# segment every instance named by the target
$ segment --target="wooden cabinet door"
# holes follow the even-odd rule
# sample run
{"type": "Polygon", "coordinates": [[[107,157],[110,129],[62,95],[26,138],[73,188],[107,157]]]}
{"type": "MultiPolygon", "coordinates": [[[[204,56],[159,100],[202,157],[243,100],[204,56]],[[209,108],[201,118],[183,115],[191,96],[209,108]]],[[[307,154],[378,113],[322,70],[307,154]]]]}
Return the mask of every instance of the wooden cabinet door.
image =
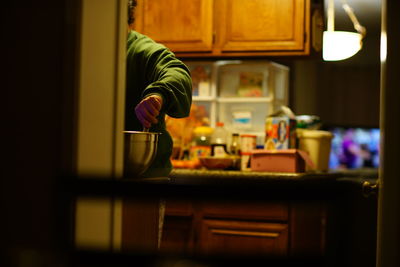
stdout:
{"type": "Polygon", "coordinates": [[[163,44],[175,52],[204,52],[212,50],[213,34],[213,0],[139,0],[136,13],[135,30],[148,36],[158,42],[163,44]]]}
{"type": "Polygon", "coordinates": [[[287,256],[288,252],[288,225],[283,223],[276,223],[249,221],[224,220],[216,219],[204,219],[201,225],[201,231],[198,243],[198,250],[203,254],[221,254],[250,255],[287,256]]]}
{"type": "Polygon", "coordinates": [[[218,22],[217,34],[216,53],[221,52],[229,52],[252,51],[256,52],[269,51],[301,51],[306,49],[306,40],[305,33],[308,28],[308,24],[310,8],[310,0],[304,0],[220,0],[216,2],[216,18],[218,22]]]}

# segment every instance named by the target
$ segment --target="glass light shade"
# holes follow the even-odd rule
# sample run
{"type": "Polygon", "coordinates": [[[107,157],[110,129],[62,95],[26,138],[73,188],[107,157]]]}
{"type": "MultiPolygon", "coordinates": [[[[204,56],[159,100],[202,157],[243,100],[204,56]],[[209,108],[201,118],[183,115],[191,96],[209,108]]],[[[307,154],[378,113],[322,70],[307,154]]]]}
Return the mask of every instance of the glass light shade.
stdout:
{"type": "Polygon", "coordinates": [[[362,45],[362,35],[358,33],[353,32],[337,31],[324,31],[323,36],[323,59],[326,61],[336,61],[346,59],[354,55],[361,49],[362,45]]]}

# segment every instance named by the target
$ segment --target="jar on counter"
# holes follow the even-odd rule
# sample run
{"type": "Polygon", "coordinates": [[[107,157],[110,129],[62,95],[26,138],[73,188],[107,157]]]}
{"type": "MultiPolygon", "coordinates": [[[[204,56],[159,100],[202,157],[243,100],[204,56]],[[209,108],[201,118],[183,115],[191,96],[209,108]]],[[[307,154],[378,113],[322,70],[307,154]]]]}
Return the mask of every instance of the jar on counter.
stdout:
{"type": "Polygon", "coordinates": [[[194,129],[194,141],[195,145],[199,145],[199,146],[203,145],[207,146],[211,145],[211,139],[213,132],[213,128],[206,126],[199,126],[194,129]]]}
{"type": "Polygon", "coordinates": [[[199,126],[194,129],[194,136],[191,148],[190,149],[190,159],[197,159],[195,158],[210,156],[211,154],[211,137],[213,133],[213,128],[206,126],[199,126]]]}

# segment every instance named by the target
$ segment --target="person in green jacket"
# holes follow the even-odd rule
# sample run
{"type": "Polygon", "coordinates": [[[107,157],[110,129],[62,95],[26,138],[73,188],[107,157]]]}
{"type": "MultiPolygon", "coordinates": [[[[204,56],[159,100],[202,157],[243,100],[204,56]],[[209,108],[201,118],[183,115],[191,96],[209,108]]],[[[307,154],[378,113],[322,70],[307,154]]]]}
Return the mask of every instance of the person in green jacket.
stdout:
{"type": "MultiPolygon", "coordinates": [[[[189,116],[192,99],[192,83],[189,70],[185,64],[176,58],[174,54],[164,46],[154,41],[151,38],[129,29],[127,41],[126,97],[125,120],[125,129],[132,131],[141,131],[145,128],[149,128],[150,132],[156,132],[160,133],[156,156],[150,168],[141,176],[146,177],[164,177],[168,175],[172,169],[172,165],[170,159],[173,145],[171,137],[166,128],[165,119],[165,114],[178,119],[189,116]]],[[[134,21],[134,10],[136,6],[136,1],[130,0],[128,6],[128,25],[131,26],[134,21]]]]}

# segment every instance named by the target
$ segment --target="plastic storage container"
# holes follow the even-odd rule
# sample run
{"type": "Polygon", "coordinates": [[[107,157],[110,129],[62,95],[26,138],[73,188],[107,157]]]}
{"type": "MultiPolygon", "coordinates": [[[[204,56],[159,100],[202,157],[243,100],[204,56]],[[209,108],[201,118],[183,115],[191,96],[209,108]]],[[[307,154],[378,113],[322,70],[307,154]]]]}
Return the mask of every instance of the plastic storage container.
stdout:
{"type": "Polygon", "coordinates": [[[331,146],[331,141],[333,137],[333,134],[327,131],[316,130],[298,129],[297,133],[299,140],[299,149],[304,151],[308,153],[311,159],[314,164],[314,167],[307,166],[307,170],[324,171],[328,171],[329,167],[329,161],[331,146]]]}

